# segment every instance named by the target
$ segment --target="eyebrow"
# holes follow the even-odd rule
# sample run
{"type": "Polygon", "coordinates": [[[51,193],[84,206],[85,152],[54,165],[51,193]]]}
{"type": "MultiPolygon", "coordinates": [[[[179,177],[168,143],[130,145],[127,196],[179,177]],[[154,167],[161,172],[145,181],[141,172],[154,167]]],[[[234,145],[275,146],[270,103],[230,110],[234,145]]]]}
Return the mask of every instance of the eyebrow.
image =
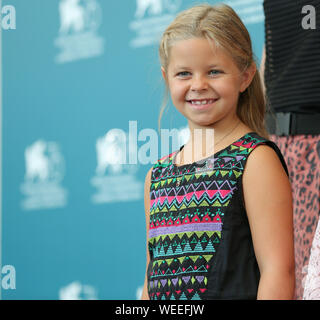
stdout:
{"type": "MultiPolygon", "coordinates": [[[[185,70],[190,69],[189,67],[181,66],[178,65],[175,69],[187,69],[185,70]]],[[[214,64],[210,65],[209,64],[208,68],[214,68],[218,67],[218,65],[214,64]]]]}

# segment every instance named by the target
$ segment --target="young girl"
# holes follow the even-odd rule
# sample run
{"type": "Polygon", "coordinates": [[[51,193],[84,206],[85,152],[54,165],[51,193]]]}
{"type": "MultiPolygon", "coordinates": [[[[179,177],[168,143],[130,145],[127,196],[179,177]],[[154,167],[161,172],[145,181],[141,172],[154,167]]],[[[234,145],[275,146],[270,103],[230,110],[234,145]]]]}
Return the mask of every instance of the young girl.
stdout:
{"type": "Polygon", "coordinates": [[[180,13],[163,34],[159,51],[163,75],[174,105],[187,119],[191,135],[189,141],[178,150],[158,160],[147,174],[145,182],[145,201],[147,236],[147,265],[145,282],[142,299],[162,300],[167,299],[292,299],[294,290],[294,273],[292,207],[291,191],[286,164],[279,149],[270,141],[264,125],[265,103],[260,80],[253,58],[250,37],[244,25],[234,11],[226,5],[213,6],[200,5],[180,13]],[[196,134],[197,130],[214,130],[214,138],[202,154],[197,151],[208,144],[196,134]]]}

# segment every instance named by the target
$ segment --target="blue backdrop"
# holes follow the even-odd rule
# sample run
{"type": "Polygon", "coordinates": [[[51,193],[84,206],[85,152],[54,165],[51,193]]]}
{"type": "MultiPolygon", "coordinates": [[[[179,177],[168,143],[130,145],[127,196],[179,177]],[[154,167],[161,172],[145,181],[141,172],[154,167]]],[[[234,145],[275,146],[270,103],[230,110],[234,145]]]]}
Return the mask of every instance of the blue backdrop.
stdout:
{"type": "MultiPolygon", "coordinates": [[[[1,285],[1,299],[138,299],[144,281],[145,263],[145,219],[143,197],[144,178],[152,163],[115,164],[130,146],[134,158],[134,145],[138,149],[146,143],[140,133],[145,129],[157,132],[157,120],[163,93],[157,45],[160,34],[178,12],[200,2],[189,0],[128,0],[120,1],[90,0],[2,0],[2,6],[12,5],[16,12],[16,29],[2,29],[1,51],[2,95],[2,129],[1,258],[2,281],[6,276],[4,265],[12,265],[15,270],[15,289],[1,285]],[[137,133],[136,140],[128,141],[128,132],[137,133]]],[[[225,2],[232,6],[244,21],[252,37],[255,53],[259,61],[264,40],[264,22],[262,0],[230,0],[225,2]]],[[[187,123],[170,103],[169,111],[163,117],[162,128],[183,130],[187,123]]],[[[220,1],[207,1],[213,4],[220,1]]]]}

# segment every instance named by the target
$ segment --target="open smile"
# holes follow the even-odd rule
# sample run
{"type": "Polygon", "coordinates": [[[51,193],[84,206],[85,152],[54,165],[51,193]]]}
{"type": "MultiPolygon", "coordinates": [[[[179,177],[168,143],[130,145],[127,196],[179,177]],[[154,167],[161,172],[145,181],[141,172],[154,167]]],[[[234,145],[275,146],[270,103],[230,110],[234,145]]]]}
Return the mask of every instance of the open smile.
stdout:
{"type": "Polygon", "coordinates": [[[191,106],[192,108],[197,110],[201,110],[205,109],[215,103],[218,99],[194,99],[192,100],[186,100],[191,106]]]}

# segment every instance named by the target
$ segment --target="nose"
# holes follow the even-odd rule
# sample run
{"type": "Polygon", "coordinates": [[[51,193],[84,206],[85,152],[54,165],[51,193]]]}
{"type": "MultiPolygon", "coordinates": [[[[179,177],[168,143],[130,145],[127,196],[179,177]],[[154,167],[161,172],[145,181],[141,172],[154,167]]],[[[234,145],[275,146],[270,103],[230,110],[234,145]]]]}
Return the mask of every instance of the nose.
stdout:
{"type": "Polygon", "coordinates": [[[208,89],[208,85],[207,80],[205,77],[201,76],[195,76],[192,80],[191,86],[191,90],[194,91],[199,91],[208,89]]]}

